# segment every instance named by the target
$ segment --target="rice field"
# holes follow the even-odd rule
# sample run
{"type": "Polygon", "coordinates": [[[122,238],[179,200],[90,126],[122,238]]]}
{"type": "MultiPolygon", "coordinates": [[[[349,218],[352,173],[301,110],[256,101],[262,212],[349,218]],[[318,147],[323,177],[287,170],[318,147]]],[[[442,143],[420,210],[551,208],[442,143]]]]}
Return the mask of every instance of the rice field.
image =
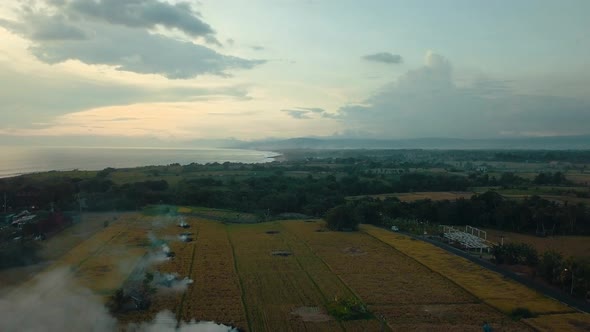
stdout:
{"type": "Polygon", "coordinates": [[[581,325],[587,317],[572,313],[569,308],[464,260],[420,241],[413,241],[403,235],[364,225],[361,232],[327,232],[321,220],[271,222],[254,224],[226,224],[195,217],[186,217],[188,229],[179,228],[176,217],[152,216],[133,214],[105,228],[64,255],[49,269],[70,266],[76,281],[105,298],[132,277],[134,268],[141,265],[147,253],[158,249],[162,240],[167,243],[175,257],[151,266],[151,270],[163,273],[176,273],[182,278],[187,277],[195,281],[182,291],[158,289],[149,309],[117,315],[121,324],[152,320],[159,311],[166,310],[172,311],[178,321],[213,321],[251,331],[422,331],[427,330],[480,331],[483,321],[490,322],[494,330],[511,331],[546,330],[566,324],[581,325]],[[354,299],[363,302],[373,314],[368,320],[339,321],[327,314],[326,306],[337,299],[354,299]],[[525,306],[542,316],[523,322],[513,321],[506,313],[516,306],[525,306]],[[180,232],[192,232],[193,242],[178,241],[180,232]]]}
{"type": "Polygon", "coordinates": [[[527,330],[526,326],[512,321],[505,315],[484,304],[477,298],[445,277],[401,253],[390,246],[365,233],[317,232],[318,224],[289,222],[283,225],[299,237],[300,241],[305,242],[354,293],[367,304],[376,315],[383,317],[392,331],[417,331],[439,329],[460,331],[471,330],[480,330],[483,321],[487,321],[496,327],[500,327],[504,330],[527,330]]]}
{"type": "Polygon", "coordinates": [[[121,217],[119,221],[109,226],[75,247],[64,255],[47,269],[51,270],[64,267],[69,267],[80,285],[91,289],[100,295],[109,295],[122,284],[146,251],[146,237],[142,235],[146,232],[146,225],[139,215],[130,214],[121,217]]]}
{"type": "Polygon", "coordinates": [[[486,269],[458,256],[449,253],[444,250],[422,241],[415,240],[402,234],[390,232],[373,226],[365,225],[361,229],[366,233],[398,250],[455,283],[487,304],[507,314],[518,307],[525,307],[537,314],[570,313],[574,310],[559,302],[546,297],[516,282],[506,279],[499,274],[486,269]]]}

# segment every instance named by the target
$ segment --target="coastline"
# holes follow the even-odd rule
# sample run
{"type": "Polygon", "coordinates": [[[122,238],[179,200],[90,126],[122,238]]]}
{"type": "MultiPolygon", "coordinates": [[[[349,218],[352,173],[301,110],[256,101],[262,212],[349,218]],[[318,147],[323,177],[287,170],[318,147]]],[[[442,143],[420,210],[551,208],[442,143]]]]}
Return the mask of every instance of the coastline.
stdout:
{"type": "Polygon", "coordinates": [[[248,149],[208,148],[199,149],[195,148],[147,148],[125,147],[110,148],[84,147],[12,147],[12,151],[5,151],[7,157],[3,165],[4,169],[0,169],[0,179],[11,178],[19,176],[52,172],[99,171],[106,168],[127,169],[155,166],[165,166],[173,164],[188,165],[192,163],[198,164],[219,163],[229,162],[233,163],[256,164],[287,160],[282,153],[273,151],[248,149]]]}

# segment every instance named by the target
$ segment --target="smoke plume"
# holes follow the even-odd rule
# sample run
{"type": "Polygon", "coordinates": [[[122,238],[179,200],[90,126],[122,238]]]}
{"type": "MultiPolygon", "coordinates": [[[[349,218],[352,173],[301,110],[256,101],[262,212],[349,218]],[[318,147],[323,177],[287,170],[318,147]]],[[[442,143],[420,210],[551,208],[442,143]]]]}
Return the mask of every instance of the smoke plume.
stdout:
{"type": "MultiPolygon", "coordinates": [[[[119,327],[116,319],[112,317],[104,305],[101,297],[94,294],[89,290],[77,285],[69,269],[59,269],[41,274],[30,284],[8,293],[5,297],[0,298],[0,331],[7,332],[27,332],[80,331],[103,332],[117,331],[119,327]]],[[[211,322],[199,322],[181,323],[179,327],[174,316],[170,311],[164,311],[159,313],[152,322],[130,325],[123,328],[124,331],[137,332],[173,331],[188,332],[219,332],[238,331],[233,328],[211,322]]]]}

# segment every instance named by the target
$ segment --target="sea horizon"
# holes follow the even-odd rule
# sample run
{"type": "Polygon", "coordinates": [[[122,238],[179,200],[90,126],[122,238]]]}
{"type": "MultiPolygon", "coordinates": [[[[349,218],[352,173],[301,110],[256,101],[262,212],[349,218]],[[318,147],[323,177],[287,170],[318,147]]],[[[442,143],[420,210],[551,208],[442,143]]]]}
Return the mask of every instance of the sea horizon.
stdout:
{"type": "Polygon", "coordinates": [[[183,165],[194,163],[204,164],[213,162],[262,163],[273,161],[280,153],[269,151],[227,148],[159,147],[110,147],[88,146],[14,146],[10,145],[1,147],[3,155],[0,165],[0,178],[13,177],[26,174],[56,171],[69,171],[73,170],[96,171],[110,167],[115,168],[129,168],[151,166],[163,166],[177,163],[183,165]]]}

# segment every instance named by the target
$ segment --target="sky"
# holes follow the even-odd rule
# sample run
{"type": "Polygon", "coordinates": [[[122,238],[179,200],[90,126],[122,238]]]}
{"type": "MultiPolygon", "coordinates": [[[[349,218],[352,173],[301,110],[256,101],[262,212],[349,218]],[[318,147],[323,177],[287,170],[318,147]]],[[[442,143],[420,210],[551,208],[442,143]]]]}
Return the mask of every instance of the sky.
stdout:
{"type": "Polygon", "coordinates": [[[0,12],[0,142],[53,140],[63,142],[111,139],[176,142],[233,138],[243,140],[301,137],[418,138],[424,137],[481,138],[575,135],[590,134],[590,34],[590,1],[501,0],[493,1],[452,0],[448,1],[400,0],[199,0],[4,0],[0,12]]]}

